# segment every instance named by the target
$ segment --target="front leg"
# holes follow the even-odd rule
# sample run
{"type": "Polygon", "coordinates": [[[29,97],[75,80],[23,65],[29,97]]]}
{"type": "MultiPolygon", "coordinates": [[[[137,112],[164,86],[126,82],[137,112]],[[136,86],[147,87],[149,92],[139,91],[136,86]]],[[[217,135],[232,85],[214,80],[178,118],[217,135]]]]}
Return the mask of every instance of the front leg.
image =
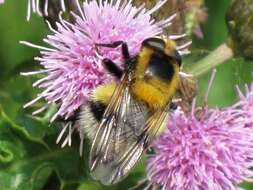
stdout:
{"type": "Polygon", "coordinates": [[[120,80],[123,74],[123,71],[117,66],[118,65],[111,60],[106,58],[102,60],[103,65],[108,72],[109,72],[113,75],[118,79],[120,80]]]}
{"type": "Polygon", "coordinates": [[[125,61],[126,60],[130,59],[130,56],[128,47],[126,43],[127,42],[120,41],[116,41],[114,42],[109,44],[105,44],[101,43],[101,44],[99,43],[94,45],[99,46],[111,48],[115,48],[121,45],[122,50],[122,54],[125,61]]]}

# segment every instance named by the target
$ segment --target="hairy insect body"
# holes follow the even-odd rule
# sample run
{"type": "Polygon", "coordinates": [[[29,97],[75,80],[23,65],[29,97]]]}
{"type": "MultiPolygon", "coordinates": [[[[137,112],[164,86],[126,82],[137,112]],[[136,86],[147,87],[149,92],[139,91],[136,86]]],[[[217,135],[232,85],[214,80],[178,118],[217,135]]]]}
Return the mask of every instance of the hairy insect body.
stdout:
{"type": "Polygon", "coordinates": [[[115,184],[126,177],[127,175],[140,158],[143,152],[150,144],[155,137],[161,132],[170,107],[170,103],[173,96],[177,90],[179,83],[179,73],[181,62],[181,58],[177,51],[174,41],[167,39],[150,38],[143,41],[140,52],[135,57],[130,57],[125,43],[116,42],[112,44],[98,44],[98,46],[114,47],[122,43],[122,53],[125,60],[125,68],[122,72],[111,60],[105,59],[104,62],[105,68],[118,79],[118,81],[105,84],[96,88],[91,95],[90,102],[82,108],[80,123],[84,131],[92,141],[92,145],[90,155],[90,167],[91,175],[105,185],[115,184]]]}
{"type": "MultiPolygon", "coordinates": [[[[178,83],[178,77],[177,73],[179,72],[179,67],[176,65],[171,65],[169,69],[167,67],[166,71],[169,71],[170,76],[166,76],[163,78],[160,77],[161,73],[156,74],[152,69],[152,65],[150,63],[146,63],[146,68],[142,68],[145,64],[145,60],[147,55],[144,54],[146,53],[144,50],[143,54],[141,51],[140,55],[139,60],[140,58],[140,63],[137,67],[143,63],[142,67],[135,70],[137,71],[134,75],[135,80],[132,85],[131,88],[133,94],[141,101],[145,102],[148,106],[150,109],[154,110],[159,109],[166,105],[171,99],[177,89],[178,83]]],[[[153,59],[152,64],[159,64],[159,59],[153,59]]],[[[149,56],[148,60],[152,60],[152,54],[149,54],[149,56]]]]}

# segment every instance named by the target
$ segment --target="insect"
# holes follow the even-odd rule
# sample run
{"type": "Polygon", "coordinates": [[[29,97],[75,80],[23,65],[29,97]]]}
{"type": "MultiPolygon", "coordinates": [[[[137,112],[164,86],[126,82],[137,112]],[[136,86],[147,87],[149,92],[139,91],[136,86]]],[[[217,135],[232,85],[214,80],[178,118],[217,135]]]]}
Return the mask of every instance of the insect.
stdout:
{"type": "Polygon", "coordinates": [[[97,44],[97,47],[106,47],[113,48],[121,46],[124,63],[124,70],[120,69],[113,61],[105,58],[103,64],[107,71],[117,78],[119,82],[111,82],[100,86],[95,89],[91,95],[91,99],[88,105],[82,107],[80,122],[83,130],[93,142],[91,148],[89,160],[90,171],[93,178],[100,181],[103,185],[109,185],[117,183],[126,177],[155,137],[161,133],[164,121],[168,114],[169,110],[176,106],[171,101],[179,86],[180,76],[179,74],[181,62],[181,57],[176,49],[176,45],[174,41],[169,39],[149,38],[142,42],[140,52],[135,56],[131,57],[129,53],[127,43],[120,41],[109,44],[97,44]],[[96,132],[93,128],[97,125],[96,132]]]}

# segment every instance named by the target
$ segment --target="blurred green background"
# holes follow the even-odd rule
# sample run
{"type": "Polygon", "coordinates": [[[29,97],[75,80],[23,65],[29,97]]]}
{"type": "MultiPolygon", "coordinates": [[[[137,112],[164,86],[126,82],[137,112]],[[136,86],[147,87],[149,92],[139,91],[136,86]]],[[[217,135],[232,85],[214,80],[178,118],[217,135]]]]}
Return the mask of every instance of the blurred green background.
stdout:
{"type": "MultiPolygon", "coordinates": [[[[37,78],[20,76],[20,72],[36,70],[40,68],[37,62],[33,61],[33,57],[38,56],[38,50],[19,44],[19,40],[25,40],[36,44],[43,45],[42,39],[49,33],[42,19],[36,15],[33,15],[30,22],[26,22],[27,0],[6,0],[5,4],[0,6],[0,119],[0,190],[28,190],[33,189],[37,190],[76,189],[80,190],[121,189],[126,189],[136,183],[141,177],[144,172],[144,166],[145,162],[140,163],[137,167],[126,180],[118,185],[110,187],[104,187],[90,179],[86,166],[88,147],[86,145],[84,157],[80,158],[78,151],[78,136],[74,137],[74,143],[72,147],[61,149],[60,145],[56,145],[55,141],[59,132],[59,128],[48,123],[47,118],[31,117],[32,110],[22,108],[23,105],[34,97],[38,91],[32,87],[32,83],[37,78]]],[[[208,103],[211,106],[217,106],[221,107],[229,105],[236,101],[237,97],[235,90],[235,85],[243,85],[252,81],[252,76],[253,64],[240,58],[235,58],[217,68],[217,74],[209,96],[208,103]]],[[[186,60],[192,64],[210,52],[226,40],[228,36],[224,18],[225,12],[230,2],[229,0],[216,1],[212,0],[206,0],[209,15],[208,19],[203,26],[204,39],[193,39],[193,53],[186,60]]],[[[199,79],[199,90],[198,95],[200,101],[203,96],[210,77],[210,72],[199,79]]],[[[253,189],[253,186],[249,184],[242,185],[249,190],[253,189]]],[[[39,107],[44,103],[41,102],[34,105],[39,107]]]]}

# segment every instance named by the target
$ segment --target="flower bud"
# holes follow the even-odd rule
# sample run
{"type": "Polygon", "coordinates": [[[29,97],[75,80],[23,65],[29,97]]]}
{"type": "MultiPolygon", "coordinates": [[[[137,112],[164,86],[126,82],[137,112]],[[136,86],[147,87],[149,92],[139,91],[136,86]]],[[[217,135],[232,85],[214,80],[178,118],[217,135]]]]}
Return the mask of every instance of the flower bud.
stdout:
{"type": "MultiPolygon", "coordinates": [[[[39,9],[37,10],[33,10],[31,11],[36,12],[46,20],[48,21],[53,28],[57,29],[56,24],[57,21],[58,23],[60,18],[59,15],[61,14],[64,19],[65,20],[70,21],[74,20],[70,13],[71,11],[78,14],[79,13],[77,3],[75,0],[67,0],[69,1],[63,0],[48,0],[40,1],[42,0],[37,0],[39,5],[39,9]]],[[[34,7],[34,4],[32,4],[36,2],[31,2],[29,7],[34,7]]]]}
{"type": "Polygon", "coordinates": [[[56,28],[56,22],[59,21],[59,15],[62,10],[62,13],[66,9],[64,1],[54,0],[47,0],[43,1],[40,1],[40,9],[41,15],[45,20],[49,21],[52,27],[56,28]]]}
{"type": "Polygon", "coordinates": [[[230,45],[236,55],[244,57],[246,59],[253,59],[253,0],[232,0],[231,4],[227,12],[226,17],[226,21],[230,35],[230,45]]]}

